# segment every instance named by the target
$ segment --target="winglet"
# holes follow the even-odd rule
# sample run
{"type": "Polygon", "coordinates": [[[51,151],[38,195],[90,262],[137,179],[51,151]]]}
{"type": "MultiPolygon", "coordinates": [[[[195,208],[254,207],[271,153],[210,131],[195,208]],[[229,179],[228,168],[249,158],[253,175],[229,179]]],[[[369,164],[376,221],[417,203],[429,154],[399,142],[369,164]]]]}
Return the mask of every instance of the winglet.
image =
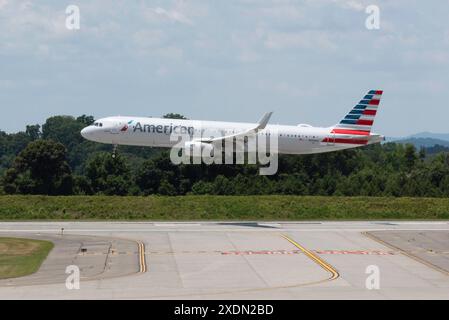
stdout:
{"type": "Polygon", "coordinates": [[[265,114],[258,123],[258,125],[255,129],[257,132],[257,130],[261,130],[265,129],[265,128],[269,121],[273,113],[274,112],[269,112],[265,114]]]}

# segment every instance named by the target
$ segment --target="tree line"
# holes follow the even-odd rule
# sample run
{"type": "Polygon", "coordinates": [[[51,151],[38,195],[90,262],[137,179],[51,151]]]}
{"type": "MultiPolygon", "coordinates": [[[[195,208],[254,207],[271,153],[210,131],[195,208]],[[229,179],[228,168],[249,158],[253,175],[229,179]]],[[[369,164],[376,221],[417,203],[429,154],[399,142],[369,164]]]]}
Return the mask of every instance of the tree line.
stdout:
{"type": "MultiPolygon", "coordinates": [[[[274,176],[260,176],[258,165],[173,165],[169,158],[169,150],[157,148],[120,146],[117,158],[111,156],[112,146],[86,141],[80,135],[81,129],[95,121],[92,116],[83,115],[77,118],[66,116],[53,116],[42,125],[27,125],[25,131],[10,134],[0,131],[0,193],[9,194],[77,195],[175,195],[198,194],[227,195],[256,195],[275,194],[296,195],[387,196],[449,197],[449,156],[448,149],[438,147],[416,150],[414,146],[391,143],[366,146],[361,148],[322,154],[296,156],[292,155],[279,155],[279,171],[274,176]]],[[[184,118],[178,114],[167,114],[168,118],[184,118]]]]}

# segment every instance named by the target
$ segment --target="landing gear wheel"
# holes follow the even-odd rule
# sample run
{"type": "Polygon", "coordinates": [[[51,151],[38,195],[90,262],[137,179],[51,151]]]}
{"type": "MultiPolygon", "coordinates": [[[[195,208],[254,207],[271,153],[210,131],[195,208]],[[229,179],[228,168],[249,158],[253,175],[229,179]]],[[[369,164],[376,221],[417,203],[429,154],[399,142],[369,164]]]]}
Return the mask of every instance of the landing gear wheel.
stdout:
{"type": "Polygon", "coordinates": [[[112,157],[114,159],[116,158],[117,154],[117,149],[118,145],[115,144],[113,148],[112,157]]]}

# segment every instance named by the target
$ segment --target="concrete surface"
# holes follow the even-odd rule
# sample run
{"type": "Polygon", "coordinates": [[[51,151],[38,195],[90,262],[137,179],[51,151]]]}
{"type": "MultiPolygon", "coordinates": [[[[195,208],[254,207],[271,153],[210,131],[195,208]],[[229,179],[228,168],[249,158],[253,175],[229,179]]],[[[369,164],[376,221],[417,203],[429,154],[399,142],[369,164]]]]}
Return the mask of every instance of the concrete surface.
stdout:
{"type": "Polygon", "coordinates": [[[449,231],[402,231],[381,231],[369,232],[368,234],[372,236],[377,240],[382,242],[394,249],[400,250],[404,254],[421,262],[449,276],[449,231]]]}
{"type": "Polygon", "coordinates": [[[432,236],[438,244],[433,255],[449,252],[449,222],[407,222],[376,221],[372,222],[263,222],[257,223],[203,222],[155,223],[143,222],[0,222],[0,236],[28,236],[57,237],[63,226],[65,235],[61,247],[71,248],[72,255],[75,250],[70,241],[91,241],[103,239],[97,247],[98,257],[86,263],[93,269],[83,268],[80,290],[67,290],[63,275],[67,263],[82,264],[79,255],[75,261],[63,258],[64,254],[53,252],[53,259],[61,259],[59,264],[49,259],[44,265],[54,268],[52,272],[59,274],[56,283],[37,284],[24,278],[13,285],[0,284],[0,299],[238,299],[449,299],[449,276],[443,272],[406,254],[400,247],[393,247],[364,234],[370,232],[413,232],[425,233],[427,239],[432,236]],[[99,264],[105,260],[106,245],[104,241],[122,243],[124,253],[122,263],[110,262],[111,268],[115,268],[114,275],[133,273],[125,276],[107,278],[101,276],[99,264]],[[379,269],[379,289],[367,289],[366,283],[369,276],[366,272],[371,265],[379,269]],[[141,272],[139,256],[145,257],[146,272],[141,272]],[[140,247],[135,241],[145,244],[145,251],[139,254],[140,247]]]}
{"type": "Polygon", "coordinates": [[[128,240],[109,238],[94,236],[87,236],[44,234],[14,233],[10,235],[13,236],[52,241],[55,245],[50,253],[37,272],[31,275],[24,277],[0,280],[0,287],[5,286],[38,285],[55,283],[54,284],[64,283],[68,275],[66,272],[66,266],[75,265],[80,269],[81,280],[106,279],[104,278],[118,277],[133,274],[139,271],[138,249],[137,242],[128,240]]]}

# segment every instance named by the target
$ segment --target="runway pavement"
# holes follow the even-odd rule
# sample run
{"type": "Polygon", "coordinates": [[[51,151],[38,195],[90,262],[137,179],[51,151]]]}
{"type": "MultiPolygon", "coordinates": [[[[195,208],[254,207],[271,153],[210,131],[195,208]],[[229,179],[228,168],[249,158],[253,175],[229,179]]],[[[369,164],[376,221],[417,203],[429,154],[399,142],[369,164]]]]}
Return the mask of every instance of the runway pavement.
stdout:
{"type": "Polygon", "coordinates": [[[37,237],[54,241],[55,248],[36,274],[23,278],[0,281],[0,299],[267,299],[449,299],[448,255],[449,251],[449,222],[374,221],[370,222],[180,222],[0,222],[0,236],[37,237]],[[68,264],[80,266],[81,275],[80,289],[67,290],[65,269],[68,264]]]}

